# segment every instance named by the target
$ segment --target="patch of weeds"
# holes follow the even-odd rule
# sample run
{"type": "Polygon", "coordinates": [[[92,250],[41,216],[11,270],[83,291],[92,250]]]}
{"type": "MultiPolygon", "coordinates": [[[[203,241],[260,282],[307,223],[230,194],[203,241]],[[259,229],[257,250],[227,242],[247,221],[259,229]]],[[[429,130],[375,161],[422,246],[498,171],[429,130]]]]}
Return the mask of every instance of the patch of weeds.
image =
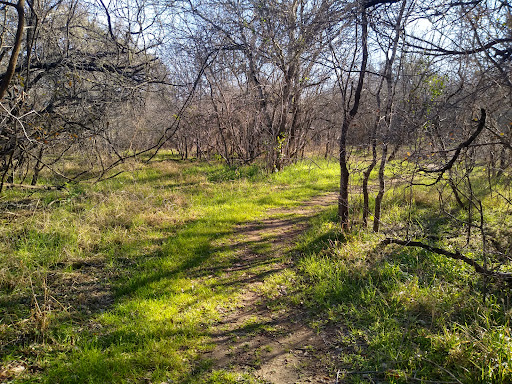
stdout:
{"type": "Polygon", "coordinates": [[[207,176],[208,181],[218,183],[218,182],[231,181],[241,179],[246,179],[252,181],[256,180],[264,175],[264,171],[261,167],[257,165],[235,166],[229,166],[222,164],[208,171],[207,176]]]}
{"type": "Polygon", "coordinates": [[[201,384],[269,384],[261,379],[256,378],[249,374],[245,373],[236,373],[223,370],[214,370],[204,378],[200,378],[196,383],[201,384]]]}
{"type": "Polygon", "coordinates": [[[252,365],[256,367],[260,367],[262,363],[262,359],[272,351],[272,347],[268,345],[264,346],[261,346],[255,349],[254,352],[254,358],[252,362],[252,365]]]}
{"type": "Polygon", "coordinates": [[[274,299],[282,295],[286,295],[288,290],[293,287],[296,282],[296,272],[290,269],[286,269],[272,275],[266,279],[264,283],[261,287],[261,292],[269,299],[274,299]]]}

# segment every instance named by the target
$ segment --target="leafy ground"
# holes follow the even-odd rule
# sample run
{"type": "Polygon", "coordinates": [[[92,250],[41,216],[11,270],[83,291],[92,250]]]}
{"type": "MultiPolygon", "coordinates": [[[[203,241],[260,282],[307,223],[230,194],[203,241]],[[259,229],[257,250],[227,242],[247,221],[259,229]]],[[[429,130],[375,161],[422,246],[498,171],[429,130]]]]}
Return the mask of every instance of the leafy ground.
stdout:
{"type": "MultiPolygon", "coordinates": [[[[0,254],[0,381],[58,383],[269,383],[402,382],[511,382],[512,347],[509,324],[510,313],[503,287],[483,295],[482,284],[465,265],[424,251],[378,246],[382,236],[363,231],[341,234],[336,223],[334,191],[339,178],[336,164],[323,161],[306,161],[269,176],[256,166],[233,169],[217,164],[178,162],[164,156],[149,165],[133,163],[128,173],[96,185],[68,185],[65,191],[30,191],[8,190],[1,199],[0,254]]],[[[406,204],[391,192],[387,201],[385,222],[402,221],[406,204]]],[[[432,201],[420,193],[415,202],[425,221],[432,201]]]]}

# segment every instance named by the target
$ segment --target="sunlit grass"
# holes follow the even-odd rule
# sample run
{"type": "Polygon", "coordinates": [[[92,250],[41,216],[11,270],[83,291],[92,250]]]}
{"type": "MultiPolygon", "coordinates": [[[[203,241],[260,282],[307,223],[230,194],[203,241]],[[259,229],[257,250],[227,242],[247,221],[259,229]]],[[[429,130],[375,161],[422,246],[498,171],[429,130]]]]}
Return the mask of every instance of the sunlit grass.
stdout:
{"type": "MultiPolygon", "coordinates": [[[[250,373],[240,374],[217,369],[201,357],[213,348],[210,332],[224,310],[236,307],[241,288],[238,273],[224,273],[236,260],[237,225],[262,218],[269,209],[296,206],[313,195],[336,190],[339,177],[337,164],[321,160],[308,160],[271,175],[258,166],[232,168],[219,164],[179,162],[161,157],[150,165],[134,162],[127,165],[127,171],[116,178],[96,184],[69,184],[63,191],[35,191],[7,190],[0,201],[4,206],[0,229],[0,318],[1,363],[22,362],[26,368],[21,374],[10,377],[16,382],[79,383],[175,382],[180,383],[259,383],[250,373]]],[[[362,202],[359,193],[361,174],[354,173],[351,210],[353,221],[352,232],[340,232],[334,207],[322,210],[311,222],[312,227],[284,257],[294,265],[270,276],[257,288],[272,311],[287,308],[306,312],[309,323],[317,329],[338,329],[332,342],[339,354],[339,370],[347,382],[427,382],[504,383],[512,381],[512,341],[509,327],[511,315],[506,289],[489,287],[466,264],[418,249],[379,245],[384,235],[408,233],[412,238],[426,239],[446,248],[463,246],[466,239],[458,231],[468,214],[450,200],[444,207],[454,218],[441,217],[438,212],[438,196],[449,197],[449,190],[410,186],[397,176],[412,166],[402,159],[390,163],[387,171],[388,185],[384,200],[382,222],[387,234],[377,234],[357,226],[362,202]]],[[[501,200],[485,213],[496,238],[507,241],[511,216],[510,207],[501,200]]],[[[492,203],[494,198],[483,180],[474,190],[485,203],[492,203]]],[[[270,245],[262,241],[251,250],[272,260],[270,245]]],[[[479,251],[470,245],[463,251],[479,259],[479,251]]],[[[258,330],[258,319],[248,319],[246,326],[258,330]]],[[[274,216],[285,218],[287,213],[277,212],[274,216]]]]}
{"type": "Polygon", "coordinates": [[[217,164],[160,161],[148,164],[128,163],[128,171],[113,179],[96,184],[71,184],[61,191],[37,191],[29,194],[9,189],[3,198],[13,206],[13,216],[4,215],[0,235],[4,251],[1,256],[0,297],[2,303],[0,331],[3,346],[1,362],[23,361],[36,368],[11,378],[22,382],[73,383],[116,383],[148,381],[169,381],[197,383],[257,382],[248,376],[240,377],[218,371],[206,374],[210,363],[201,360],[201,354],[211,348],[209,328],[219,319],[219,309],[235,306],[240,287],[236,283],[236,273],[228,277],[222,273],[235,256],[230,240],[237,225],[259,218],[269,208],[296,205],[308,197],[334,189],[338,178],[335,165],[320,161],[299,163],[277,174],[269,175],[255,165],[236,169],[217,164]]]}

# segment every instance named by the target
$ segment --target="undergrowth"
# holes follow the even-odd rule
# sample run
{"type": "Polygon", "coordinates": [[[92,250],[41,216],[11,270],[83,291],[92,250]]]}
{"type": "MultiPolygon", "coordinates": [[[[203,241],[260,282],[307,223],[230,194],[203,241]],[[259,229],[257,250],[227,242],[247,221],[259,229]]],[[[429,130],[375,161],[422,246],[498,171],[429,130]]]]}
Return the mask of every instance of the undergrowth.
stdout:
{"type": "Polygon", "coordinates": [[[300,201],[335,188],[337,178],[335,166],[324,161],[299,163],[271,176],[256,166],[232,168],[219,164],[181,162],[159,159],[151,164],[130,163],[126,172],[113,179],[96,184],[68,184],[63,191],[37,191],[7,190],[1,200],[0,246],[4,250],[0,256],[0,381],[58,383],[113,383],[146,382],[212,383],[253,382],[250,378],[211,370],[211,363],[202,359],[202,354],[214,347],[210,341],[211,325],[219,320],[220,312],[236,305],[238,288],[235,275],[228,277],[222,273],[236,255],[228,240],[239,224],[259,218],[268,208],[298,205],[300,201]]]}
{"type": "MultiPolygon", "coordinates": [[[[0,253],[0,380],[23,383],[259,383],[249,372],[239,374],[218,369],[202,356],[213,348],[212,327],[229,308],[235,308],[242,278],[235,273],[223,273],[236,259],[233,243],[238,225],[260,218],[271,208],[297,206],[314,195],[336,190],[339,176],[337,166],[324,160],[304,161],[272,175],[257,166],[233,168],[216,163],[177,162],[164,156],[149,164],[131,163],[119,177],[96,184],[68,184],[63,191],[26,191],[10,189],[1,197],[0,253]]],[[[387,190],[382,220],[386,233],[376,234],[361,228],[355,219],[352,232],[340,232],[334,207],[320,211],[292,251],[295,267],[269,276],[261,287],[270,308],[289,308],[307,313],[311,326],[334,335],[327,341],[336,353],[336,368],[331,374],[346,383],[380,382],[391,383],[512,383],[512,341],[509,327],[511,315],[507,286],[494,285],[476,275],[468,265],[419,249],[379,245],[384,236],[407,233],[412,237],[424,237],[442,247],[456,247],[463,242],[452,221],[435,214],[438,202],[428,189],[417,188],[413,193],[397,178],[387,190]]],[[[507,239],[510,212],[497,206],[486,214],[497,235],[507,239]]],[[[353,218],[361,209],[361,199],[355,190],[352,194],[353,218]]],[[[448,207],[455,216],[465,214],[448,207]]],[[[480,187],[481,199],[489,199],[480,187]]],[[[261,253],[269,253],[262,244],[261,253]]]]}
{"type": "MultiPolygon", "coordinates": [[[[510,331],[511,308],[508,302],[509,287],[490,282],[479,276],[466,264],[418,248],[391,246],[385,248],[380,245],[384,235],[358,229],[348,233],[341,233],[337,224],[336,210],[331,209],[316,219],[295,250],[297,267],[297,281],[289,304],[302,305],[312,313],[311,324],[319,328],[335,328],[337,337],[331,340],[332,346],[340,353],[339,376],[351,383],[384,382],[388,383],[431,382],[456,383],[512,383],[512,341],[510,331]]],[[[404,200],[390,198],[384,211],[387,223],[399,223],[407,220],[407,209],[413,209],[415,218],[424,224],[423,235],[450,230],[447,222],[431,215],[437,202],[420,191],[412,206],[406,209],[404,200]]],[[[397,232],[397,228],[390,228],[391,233],[397,232]]]]}

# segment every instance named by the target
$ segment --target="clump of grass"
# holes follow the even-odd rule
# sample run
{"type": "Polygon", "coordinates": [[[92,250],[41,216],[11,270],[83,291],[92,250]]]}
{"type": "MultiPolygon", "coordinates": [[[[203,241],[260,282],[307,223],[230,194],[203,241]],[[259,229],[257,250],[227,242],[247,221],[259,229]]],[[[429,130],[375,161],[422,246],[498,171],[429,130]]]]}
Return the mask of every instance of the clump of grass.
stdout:
{"type": "Polygon", "coordinates": [[[254,378],[253,376],[248,374],[234,373],[223,370],[214,370],[214,371],[206,375],[206,377],[200,378],[196,382],[199,384],[266,384],[267,382],[261,379],[254,378]]]}

